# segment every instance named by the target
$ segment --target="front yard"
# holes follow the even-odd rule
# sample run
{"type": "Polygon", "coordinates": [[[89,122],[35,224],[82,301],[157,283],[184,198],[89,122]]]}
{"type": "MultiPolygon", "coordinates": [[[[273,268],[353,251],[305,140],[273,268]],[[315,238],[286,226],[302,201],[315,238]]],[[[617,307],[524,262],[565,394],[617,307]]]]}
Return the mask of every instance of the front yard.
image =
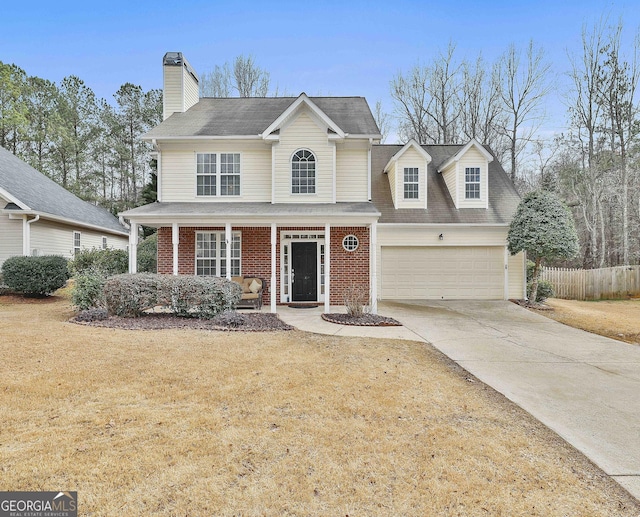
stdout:
{"type": "Polygon", "coordinates": [[[432,348],[415,342],[322,336],[295,331],[268,333],[230,333],[195,330],[132,331],[86,327],[67,322],[72,313],[65,298],[19,302],[0,295],[0,421],[0,465],[3,490],[78,490],[80,515],[418,515],[639,516],[640,505],[585,458],[519,408],[473,378],[432,348]]]}
{"type": "Polygon", "coordinates": [[[567,325],[612,338],[634,344],[640,344],[640,298],[626,300],[584,301],[557,299],[548,299],[545,303],[554,309],[551,311],[541,311],[540,313],[567,325]]]}

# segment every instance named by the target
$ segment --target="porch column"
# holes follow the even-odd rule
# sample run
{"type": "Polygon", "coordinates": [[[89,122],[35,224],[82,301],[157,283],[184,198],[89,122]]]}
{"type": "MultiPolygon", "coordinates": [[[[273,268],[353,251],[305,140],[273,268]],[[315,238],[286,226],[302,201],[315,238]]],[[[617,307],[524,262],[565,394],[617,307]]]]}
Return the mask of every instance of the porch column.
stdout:
{"type": "Polygon", "coordinates": [[[504,291],[503,295],[505,300],[509,300],[509,272],[508,267],[510,254],[508,250],[508,246],[505,246],[504,257],[504,291]]]}
{"type": "Polygon", "coordinates": [[[131,220],[130,224],[129,245],[129,273],[137,273],[137,254],[138,232],[139,225],[131,220]]]}
{"type": "Polygon", "coordinates": [[[371,311],[373,314],[377,314],[377,221],[370,224],[370,247],[369,251],[370,271],[370,285],[371,307],[371,311]]]}
{"type": "Polygon", "coordinates": [[[331,276],[330,274],[331,270],[330,265],[331,252],[330,254],[331,246],[330,224],[326,224],[325,227],[325,288],[324,313],[330,313],[330,280],[331,276]]]}
{"type": "Polygon", "coordinates": [[[225,228],[226,252],[226,265],[227,263],[226,272],[226,279],[231,281],[231,257],[232,235],[232,228],[231,223],[226,223],[225,228]]]}
{"type": "Polygon", "coordinates": [[[276,313],[276,297],[278,294],[276,290],[276,263],[277,241],[277,227],[276,223],[271,223],[271,268],[270,291],[270,309],[271,313],[276,313]]]}
{"type": "Polygon", "coordinates": [[[179,230],[178,223],[173,222],[172,227],[172,236],[173,254],[172,259],[173,257],[173,275],[178,275],[179,259],[179,230]]]}

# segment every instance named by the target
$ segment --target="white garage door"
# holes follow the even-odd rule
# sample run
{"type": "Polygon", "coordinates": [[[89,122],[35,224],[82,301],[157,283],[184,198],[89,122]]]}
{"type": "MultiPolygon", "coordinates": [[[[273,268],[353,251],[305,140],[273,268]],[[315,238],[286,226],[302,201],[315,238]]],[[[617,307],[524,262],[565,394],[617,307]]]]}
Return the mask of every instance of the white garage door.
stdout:
{"type": "Polygon", "coordinates": [[[383,247],[381,256],[382,264],[381,299],[504,299],[504,247],[383,247]]]}

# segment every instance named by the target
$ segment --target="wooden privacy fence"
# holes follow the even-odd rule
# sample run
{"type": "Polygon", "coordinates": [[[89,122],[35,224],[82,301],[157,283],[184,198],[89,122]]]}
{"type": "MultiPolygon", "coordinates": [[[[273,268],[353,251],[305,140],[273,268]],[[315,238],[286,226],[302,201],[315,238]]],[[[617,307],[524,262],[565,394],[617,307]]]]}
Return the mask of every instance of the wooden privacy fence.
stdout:
{"type": "Polygon", "coordinates": [[[540,278],[549,282],[554,286],[555,294],[557,298],[584,300],[614,299],[640,295],[640,265],[633,266],[621,266],[589,270],[557,268],[543,268],[540,278]]]}

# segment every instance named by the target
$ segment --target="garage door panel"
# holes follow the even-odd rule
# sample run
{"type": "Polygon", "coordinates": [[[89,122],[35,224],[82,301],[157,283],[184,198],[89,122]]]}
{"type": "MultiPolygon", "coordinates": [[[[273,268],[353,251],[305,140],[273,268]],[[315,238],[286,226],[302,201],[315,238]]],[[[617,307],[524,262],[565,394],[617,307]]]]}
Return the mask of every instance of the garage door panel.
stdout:
{"type": "Polygon", "coordinates": [[[504,248],[500,247],[382,247],[382,265],[381,298],[386,299],[502,299],[504,295],[504,248]]]}

